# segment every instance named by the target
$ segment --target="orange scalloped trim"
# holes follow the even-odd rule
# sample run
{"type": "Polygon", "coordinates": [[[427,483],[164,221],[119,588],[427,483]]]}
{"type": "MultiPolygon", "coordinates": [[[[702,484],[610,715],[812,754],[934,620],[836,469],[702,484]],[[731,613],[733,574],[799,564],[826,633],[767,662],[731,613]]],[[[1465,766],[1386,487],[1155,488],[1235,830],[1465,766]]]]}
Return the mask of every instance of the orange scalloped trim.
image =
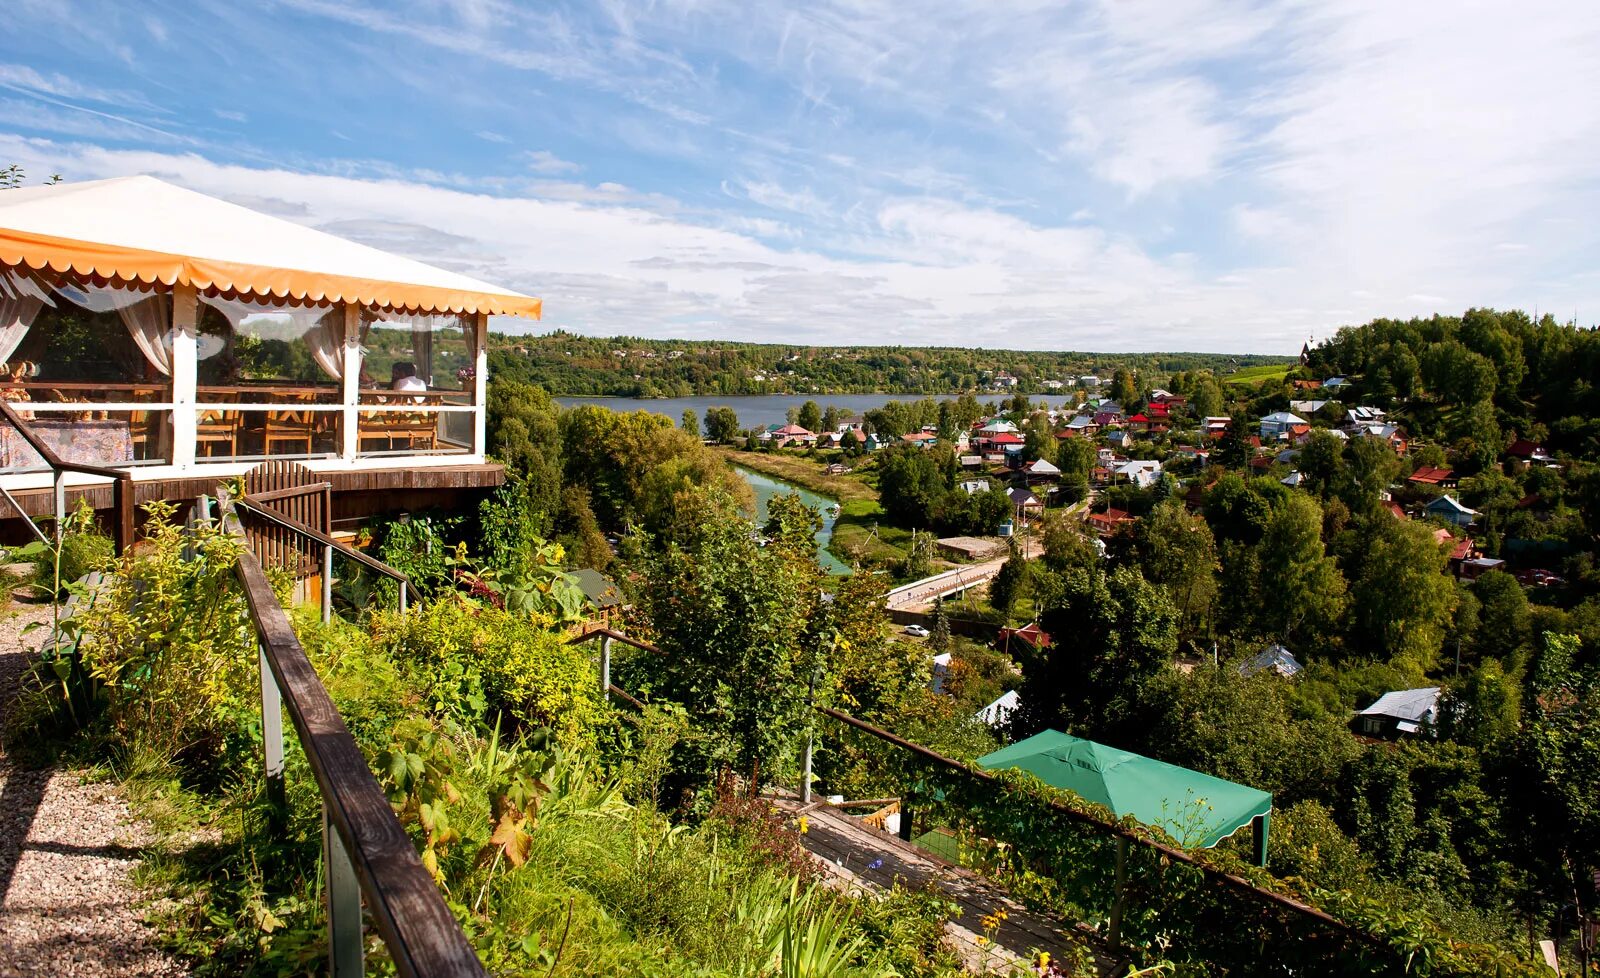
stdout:
{"type": "Polygon", "coordinates": [[[542,300],[416,285],[199,258],[30,233],[0,228],[0,263],[131,282],[193,285],[196,289],[306,302],[343,302],[411,312],[460,313],[487,313],[542,318],[542,300]]]}

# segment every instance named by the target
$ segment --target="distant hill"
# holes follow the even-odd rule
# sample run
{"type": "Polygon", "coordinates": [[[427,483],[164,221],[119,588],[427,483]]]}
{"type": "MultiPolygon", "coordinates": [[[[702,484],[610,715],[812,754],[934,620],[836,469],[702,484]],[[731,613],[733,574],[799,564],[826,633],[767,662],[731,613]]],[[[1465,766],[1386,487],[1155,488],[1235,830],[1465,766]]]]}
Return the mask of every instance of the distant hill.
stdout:
{"type": "Polygon", "coordinates": [[[1102,353],[995,350],[947,347],[860,346],[830,347],[695,340],[656,340],[627,337],[582,337],[558,331],[545,336],[490,336],[490,367],[494,378],[535,383],[552,394],[657,397],[791,393],[945,393],[994,390],[1049,394],[1056,382],[1070,387],[1077,377],[1093,374],[1108,381],[1117,368],[1130,368],[1151,384],[1160,385],[1170,373],[1205,369],[1224,377],[1234,371],[1265,368],[1268,375],[1295,362],[1282,356],[1183,353],[1106,354],[1102,353]]]}

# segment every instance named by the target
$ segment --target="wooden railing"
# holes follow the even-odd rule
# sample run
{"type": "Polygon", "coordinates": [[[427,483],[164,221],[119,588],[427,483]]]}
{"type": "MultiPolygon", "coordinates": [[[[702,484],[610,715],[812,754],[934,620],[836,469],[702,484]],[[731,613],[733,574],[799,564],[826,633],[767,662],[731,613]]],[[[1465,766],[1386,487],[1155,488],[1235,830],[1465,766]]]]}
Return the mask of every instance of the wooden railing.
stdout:
{"type": "Polygon", "coordinates": [[[398,609],[403,614],[407,611],[410,582],[406,575],[387,564],[346,545],[327,534],[303,522],[268,505],[272,492],[259,495],[247,494],[233,501],[236,506],[244,509],[253,517],[259,517],[292,534],[311,545],[322,547],[322,617],[325,622],[331,619],[332,605],[333,557],[337,553],[398,583],[398,609]]]}
{"type": "MultiPolygon", "coordinates": [[[[65,494],[66,490],[65,479],[69,472],[113,479],[113,507],[115,512],[113,537],[117,553],[122,553],[134,543],[134,486],[131,474],[124,470],[64,460],[35,433],[10,403],[0,400],[0,414],[41,458],[52,473],[56,545],[61,543],[66,509],[65,494]]],[[[0,491],[25,520],[30,519],[10,492],[0,486],[0,491]]]]}
{"type": "MultiPolygon", "coordinates": [[[[329,973],[335,978],[352,978],[363,973],[363,903],[401,978],[485,978],[485,971],[389,803],[306,654],[258,559],[247,548],[238,561],[238,573],[258,639],[265,774],[269,799],[278,810],[283,806],[284,770],[283,708],[287,709],[314,776],[322,800],[323,882],[329,934],[329,973]]],[[[245,534],[232,501],[219,499],[219,514],[224,531],[242,540],[245,534]]],[[[330,547],[338,544],[305,527],[330,547]]]]}
{"type": "MultiPolygon", "coordinates": [[[[1165,859],[1186,864],[1202,872],[1212,882],[1290,914],[1366,944],[1377,945],[1382,943],[1374,934],[1351,925],[1303,901],[1260,886],[1243,877],[1211,865],[1186,850],[1166,844],[1123,825],[1102,820],[1052,799],[1053,810],[1096,831],[1115,837],[1119,868],[1118,889],[1127,882],[1120,872],[1130,844],[1149,848],[1165,859]]],[[[958,761],[833,708],[811,703],[814,712],[901,749],[937,767],[999,787],[999,779],[989,771],[958,761]]],[[[610,682],[610,651],[614,641],[661,656],[661,649],[604,627],[575,638],[570,645],[601,638],[601,691],[624,698],[635,707],[643,704],[610,682]]],[[[810,803],[814,733],[808,730],[802,776],[802,800],[810,803]]],[[[1115,944],[1123,908],[1120,892],[1110,929],[1115,944]]],[[[909,815],[902,814],[902,825],[909,825],[909,815]]]]}

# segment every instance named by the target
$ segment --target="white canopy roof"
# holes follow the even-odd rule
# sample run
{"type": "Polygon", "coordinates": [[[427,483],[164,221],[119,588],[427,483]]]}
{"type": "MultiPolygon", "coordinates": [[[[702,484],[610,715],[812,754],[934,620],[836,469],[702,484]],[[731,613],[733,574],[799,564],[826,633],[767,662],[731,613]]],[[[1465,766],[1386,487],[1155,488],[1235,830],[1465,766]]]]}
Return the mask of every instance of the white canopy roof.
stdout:
{"type": "Polygon", "coordinates": [[[431,312],[490,312],[539,317],[540,300],[454,272],[395,255],[145,176],[12,189],[0,194],[0,263],[134,281],[190,284],[202,289],[311,301],[342,301],[431,312]]]}

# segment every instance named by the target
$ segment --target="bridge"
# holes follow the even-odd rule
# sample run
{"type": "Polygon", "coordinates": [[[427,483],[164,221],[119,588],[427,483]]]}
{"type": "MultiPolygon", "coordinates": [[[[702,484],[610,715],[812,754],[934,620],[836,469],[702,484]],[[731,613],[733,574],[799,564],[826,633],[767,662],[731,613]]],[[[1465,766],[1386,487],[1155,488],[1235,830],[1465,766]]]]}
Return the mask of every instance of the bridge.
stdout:
{"type": "MultiPolygon", "coordinates": [[[[1003,557],[981,563],[957,568],[897,587],[886,593],[885,604],[889,610],[913,610],[929,604],[936,599],[960,593],[986,583],[995,577],[1008,558],[1003,557]]],[[[1036,548],[1032,541],[1018,541],[1024,558],[1031,558],[1036,548]]]]}

